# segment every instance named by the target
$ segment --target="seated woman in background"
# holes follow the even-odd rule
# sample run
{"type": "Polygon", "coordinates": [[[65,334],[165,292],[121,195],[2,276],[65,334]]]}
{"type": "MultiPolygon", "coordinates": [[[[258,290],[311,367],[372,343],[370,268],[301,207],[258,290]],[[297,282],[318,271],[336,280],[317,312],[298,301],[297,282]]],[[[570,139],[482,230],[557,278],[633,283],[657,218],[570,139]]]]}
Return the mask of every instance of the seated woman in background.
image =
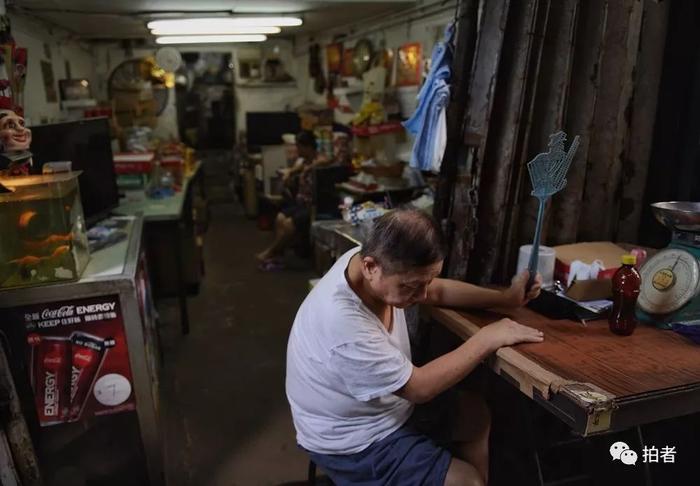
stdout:
{"type": "Polygon", "coordinates": [[[256,255],[262,270],[271,270],[281,267],[281,259],[285,250],[293,241],[295,237],[309,231],[310,227],[311,209],[313,198],[313,169],[331,162],[328,158],[317,153],[316,138],[311,131],[302,131],[296,137],[296,144],[299,157],[294,166],[283,171],[283,180],[286,186],[294,177],[298,177],[298,188],[291,204],[281,209],[277,216],[275,223],[275,238],[271,245],[256,255]]]}

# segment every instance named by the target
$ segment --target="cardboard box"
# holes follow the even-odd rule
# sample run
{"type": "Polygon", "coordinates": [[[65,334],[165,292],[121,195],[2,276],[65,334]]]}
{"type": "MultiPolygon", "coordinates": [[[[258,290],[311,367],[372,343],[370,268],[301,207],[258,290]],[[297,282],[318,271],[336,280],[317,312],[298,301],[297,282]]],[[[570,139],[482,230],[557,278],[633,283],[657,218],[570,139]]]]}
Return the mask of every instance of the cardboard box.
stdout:
{"type": "Polygon", "coordinates": [[[628,252],[623,248],[611,242],[582,242],[578,243],[553,247],[556,253],[556,260],[554,274],[555,278],[565,282],[567,281],[571,263],[576,260],[590,265],[595,260],[601,260],[605,269],[599,273],[598,279],[608,279],[612,277],[621,264],[621,257],[628,252]]]}
{"type": "Polygon", "coordinates": [[[115,173],[119,175],[139,174],[150,174],[152,170],[152,167],[155,155],[153,152],[139,153],[126,153],[125,152],[113,154],[113,159],[115,167],[115,173]]]}
{"type": "Polygon", "coordinates": [[[583,302],[596,300],[609,299],[612,297],[612,279],[603,279],[601,280],[588,280],[574,281],[570,287],[566,290],[565,294],[566,296],[579,302],[583,302]]]}
{"type": "Polygon", "coordinates": [[[556,258],[554,274],[555,279],[567,283],[571,263],[577,260],[587,264],[591,264],[596,260],[600,260],[605,268],[599,272],[597,280],[586,280],[574,281],[565,293],[569,297],[580,302],[610,298],[612,294],[611,278],[621,265],[621,256],[629,252],[612,242],[584,242],[553,247],[556,253],[556,258]]]}

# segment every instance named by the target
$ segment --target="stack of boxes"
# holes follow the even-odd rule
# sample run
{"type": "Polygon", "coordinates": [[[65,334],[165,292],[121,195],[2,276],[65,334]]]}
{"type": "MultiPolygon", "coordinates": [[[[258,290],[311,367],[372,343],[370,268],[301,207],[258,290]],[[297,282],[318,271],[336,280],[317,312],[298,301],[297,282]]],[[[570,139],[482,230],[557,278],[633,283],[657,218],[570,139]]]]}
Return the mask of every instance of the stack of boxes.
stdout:
{"type": "Polygon", "coordinates": [[[133,190],[144,189],[147,187],[153,168],[155,157],[155,152],[145,152],[143,153],[120,153],[114,154],[113,158],[115,167],[115,172],[117,175],[117,184],[121,190],[133,190]]]}
{"type": "Polygon", "coordinates": [[[181,186],[185,178],[191,175],[195,165],[194,150],[181,143],[162,143],[156,152],[124,152],[114,154],[114,163],[118,186],[123,190],[138,190],[147,188],[154,174],[166,171],[172,174],[176,186],[181,186]]]}

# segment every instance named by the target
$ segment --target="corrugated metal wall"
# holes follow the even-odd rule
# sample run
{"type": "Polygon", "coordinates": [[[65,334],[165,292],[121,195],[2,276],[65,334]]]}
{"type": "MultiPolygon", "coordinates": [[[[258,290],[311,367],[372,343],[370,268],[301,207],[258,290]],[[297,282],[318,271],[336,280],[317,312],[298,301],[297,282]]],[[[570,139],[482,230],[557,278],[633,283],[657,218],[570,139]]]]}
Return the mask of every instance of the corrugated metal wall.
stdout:
{"type": "Polygon", "coordinates": [[[446,265],[448,276],[482,283],[506,281],[514,269],[517,247],[532,240],[537,210],[537,200],[531,196],[526,164],[538,153],[546,150],[549,133],[562,129],[572,137],[580,134],[581,144],[569,174],[567,188],[553,198],[548,207],[543,235],[544,243],[552,245],[585,240],[635,241],[639,228],[664,55],[669,2],[641,0],[461,0],[456,62],[468,59],[472,74],[453,81],[453,102],[448,117],[448,147],[444,158],[435,216],[443,222],[452,248],[446,265]],[[463,111],[455,106],[462,99],[463,111]]]}

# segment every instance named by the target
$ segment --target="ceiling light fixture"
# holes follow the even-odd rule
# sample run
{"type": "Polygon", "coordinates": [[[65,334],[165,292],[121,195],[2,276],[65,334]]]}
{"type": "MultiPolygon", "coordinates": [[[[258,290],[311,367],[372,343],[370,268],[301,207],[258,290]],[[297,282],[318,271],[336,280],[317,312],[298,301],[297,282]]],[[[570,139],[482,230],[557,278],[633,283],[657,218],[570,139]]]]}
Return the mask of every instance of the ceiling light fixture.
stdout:
{"type": "Polygon", "coordinates": [[[179,44],[220,43],[262,42],[268,38],[263,34],[255,35],[194,35],[172,36],[159,37],[155,39],[157,44],[179,44]]]}
{"type": "Polygon", "coordinates": [[[151,30],[151,34],[156,36],[169,35],[204,35],[208,34],[212,35],[249,34],[278,34],[282,31],[280,27],[272,26],[231,26],[209,27],[205,28],[197,26],[173,25],[172,26],[160,27],[151,30]]]}
{"type": "Polygon", "coordinates": [[[198,29],[201,31],[215,31],[216,29],[236,27],[270,26],[283,27],[290,27],[299,26],[303,23],[301,19],[296,17],[260,17],[240,16],[238,17],[193,18],[153,20],[147,23],[147,27],[152,30],[163,28],[185,28],[198,29]]]}

